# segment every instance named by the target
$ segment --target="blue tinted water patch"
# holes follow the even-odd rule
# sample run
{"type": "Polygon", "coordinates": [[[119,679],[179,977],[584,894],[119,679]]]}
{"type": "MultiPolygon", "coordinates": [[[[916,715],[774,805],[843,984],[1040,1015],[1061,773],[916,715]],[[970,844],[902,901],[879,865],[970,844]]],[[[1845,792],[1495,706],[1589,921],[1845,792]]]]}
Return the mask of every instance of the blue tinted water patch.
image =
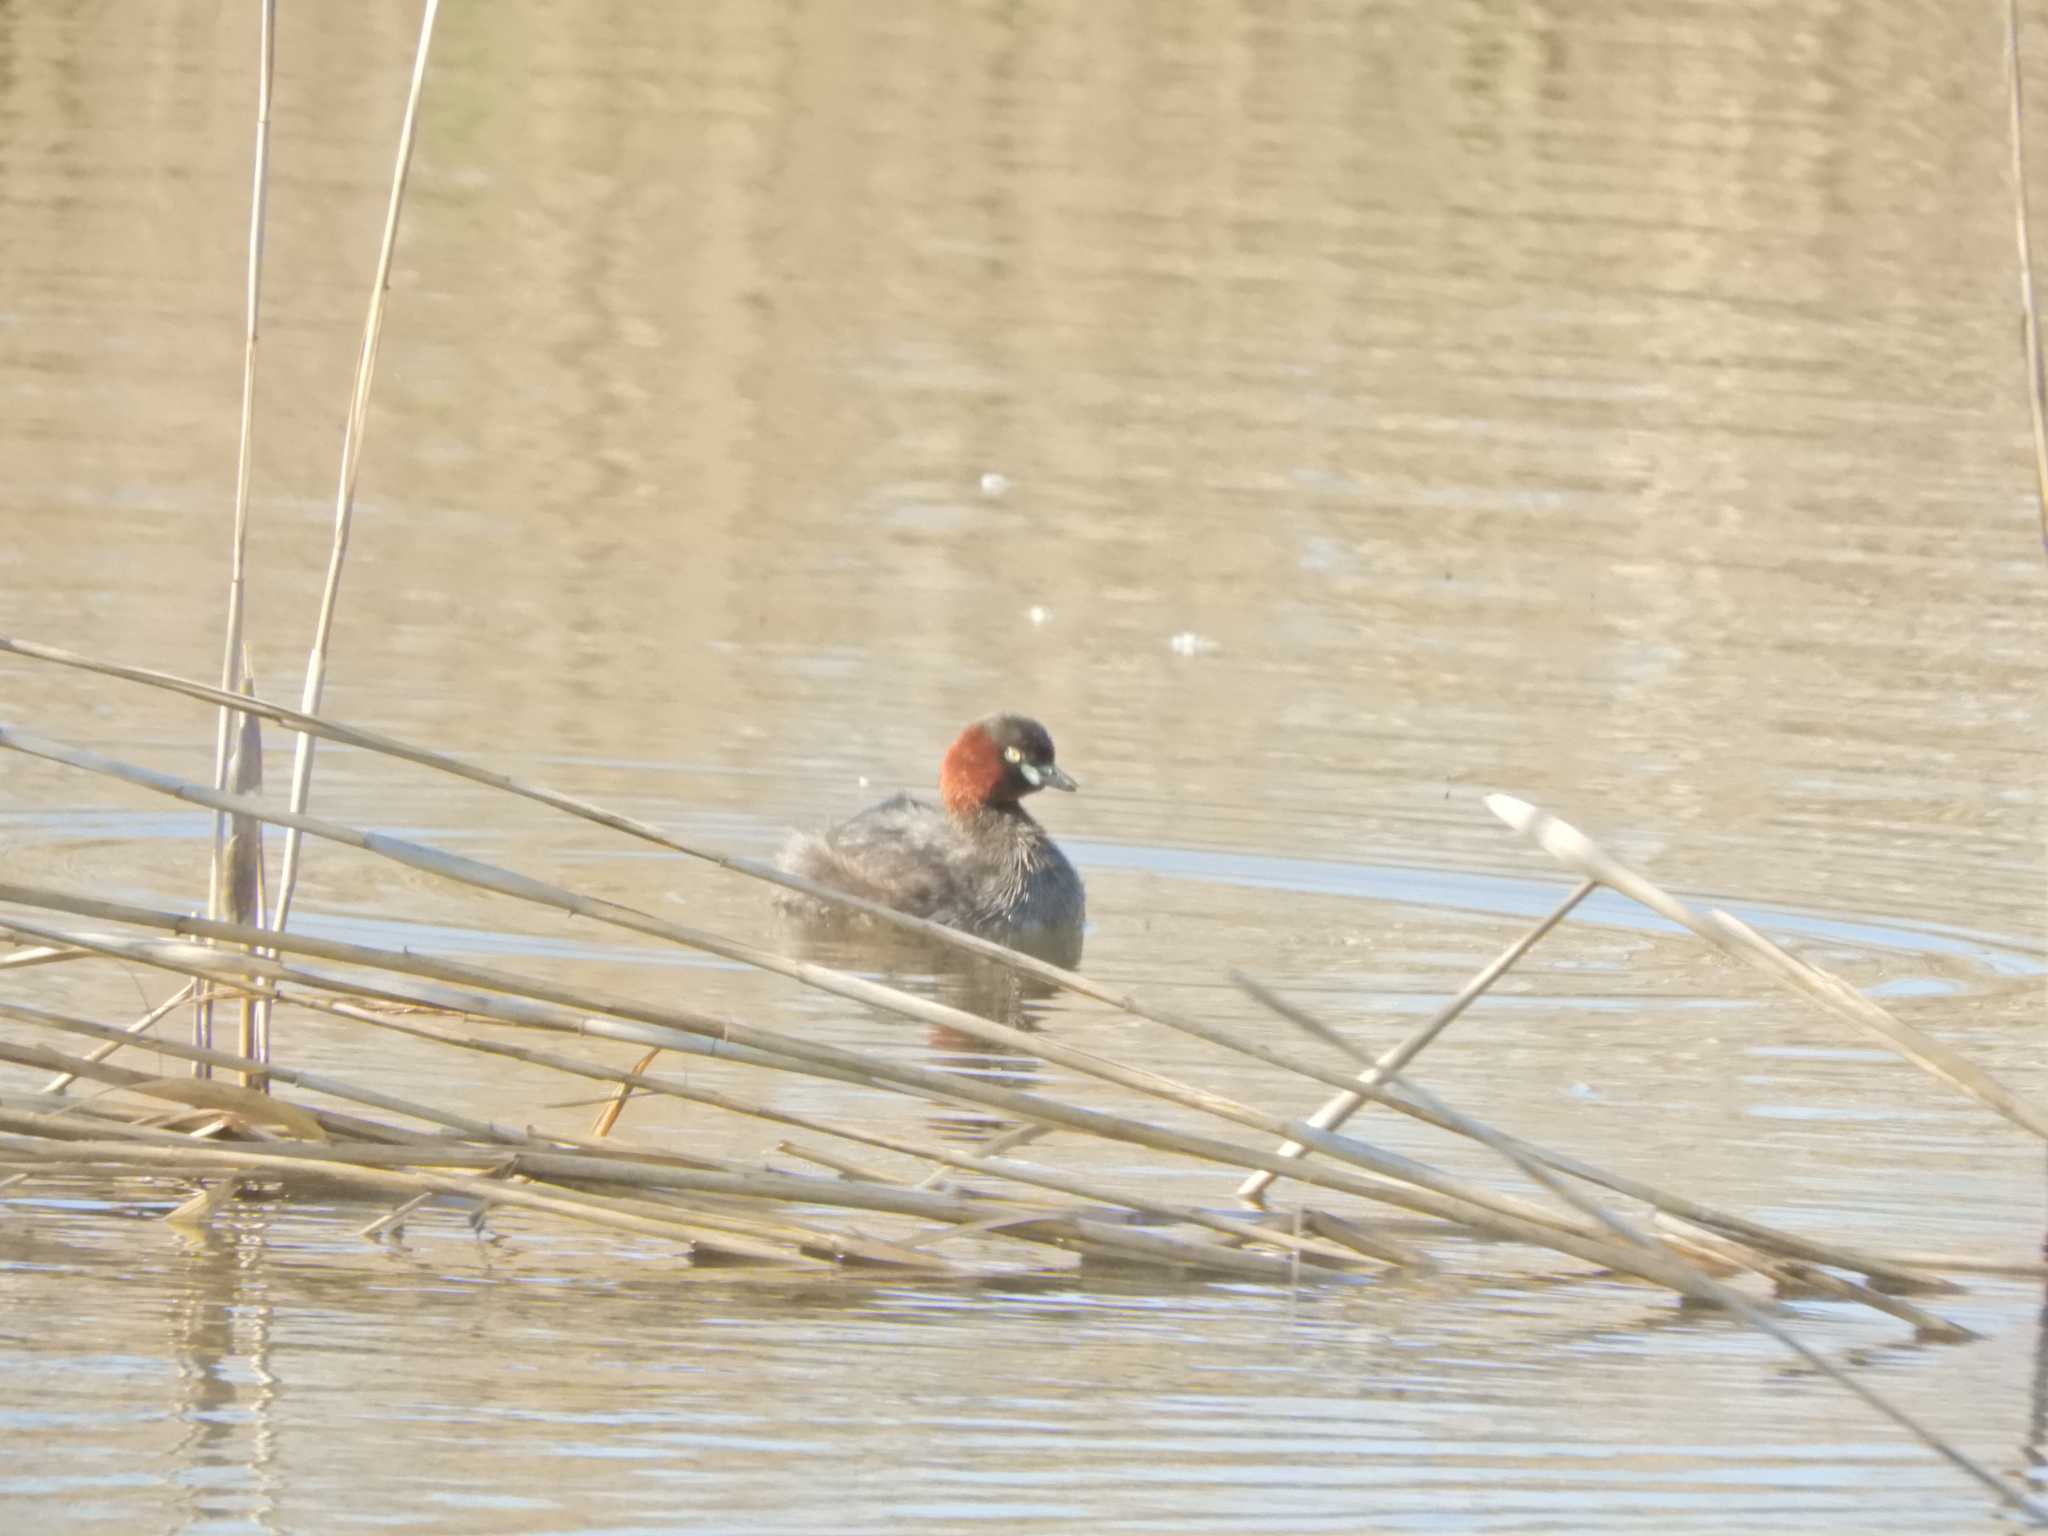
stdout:
{"type": "Polygon", "coordinates": [[[1895,1059],[1891,1052],[1871,1048],[1777,1044],[1754,1044],[1744,1048],[1743,1054],[1757,1058],[1862,1063],[1887,1063],[1895,1059]]]}
{"type": "MultiPolygon", "coordinates": [[[[1123,870],[1239,887],[1281,890],[1532,919],[1548,914],[1571,888],[1564,882],[1475,872],[1069,840],[1063,843],[1084,871],[1123,870]]],[[[1719,906],[1774,938],[1801,937],[1850,945],[1860,950],[1941,955],[1969,961],[2001,977],[2030,977],[2048,974],[2048,955],[2038,946],[2004,936],[1945,924],[1886,925],[1880,921],[1686,894],[1684,899],[1700,907],[1719,906]]],[[[1676,935],[1686,930],[1605,888],[1580,905],[1572,920],[1628,931],[1676,935]]],[[[1949,984],[1921,978],[1886,984],[1893,987],[1928,989],[1895,995],[1940,995],[1949,984]]]]}
{"type": "MultiPolygon", "coordinates": [[[[471,927],[302,910],[294,913],[294,928],[310,936],[374,947],[402,946],[444,955],[516,955],[525,957],[700,969],[745,969],[734,962],[672,946],[629,946],[612,937],[590,942],[471,927]]],[[[618,930],[605,929],[607,935],[618,935],[618,930]]]]}
{"type": "MultiPolygon", "coordinates": [[[[1961,995],[1968,990],[1962,983],[1953,980],[1922,977],[1900,977],[1886,980],[1864,988],[1865,994],[1875,999],[1920,998],[1941,997],[1961,995]]],[[[2022,975],[2035,973],[2023,971],[2016,973],[2022,975]]],[[[2016,974],[2002,971],[1999,974],[2016,974]]]]}
{"type": "Polygon", "coordinates": [[[0,831],[16,843],[32,836],[39,841],[72,841],[118,837],[150,840],[211,839],[212,812],[186,809],[132,811],[85,808],[52,809],[0,811],[0,831]]]}

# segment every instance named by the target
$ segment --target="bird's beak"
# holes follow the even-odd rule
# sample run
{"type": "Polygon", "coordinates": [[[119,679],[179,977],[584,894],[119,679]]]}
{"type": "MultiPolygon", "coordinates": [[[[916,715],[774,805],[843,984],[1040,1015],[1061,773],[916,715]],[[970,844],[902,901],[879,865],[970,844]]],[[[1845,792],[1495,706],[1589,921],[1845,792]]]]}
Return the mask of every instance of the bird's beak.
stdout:
{"type": "Polygon", "coordinates": [[[1049,787],[1070,792],[1076,791],[1079,787],[1075,780],[1056,765],[1046,764],[1036,770],[1037,782],[1043,787],[1049,787]]]}

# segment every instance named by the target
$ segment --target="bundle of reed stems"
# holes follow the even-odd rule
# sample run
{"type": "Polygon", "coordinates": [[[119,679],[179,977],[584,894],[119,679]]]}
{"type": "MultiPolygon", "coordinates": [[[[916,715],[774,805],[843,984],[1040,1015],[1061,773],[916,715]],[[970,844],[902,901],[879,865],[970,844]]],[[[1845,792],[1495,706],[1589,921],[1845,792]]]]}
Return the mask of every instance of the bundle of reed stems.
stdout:
{"type": "Polygon", "coordinates": [[[262,0],[242,418],[226,633],[219,685],[0,636],[0,654],[175,695],[216,710],[214,779],[202,784],[0,723],[0,747],[214,813],[214,861],[205,916],[19,881],[0,881],[0,970],[63,964],[142,966],[180,979],[171,1001],[118,1024],[0,997],[0,1061],[52,1075],[36,1089],[0,1093],[0,1164],[17,1179],[146,1178],[173,1192],[169,1220],[202,1223],[242,1191],[345,1191],[365,1204],[365,1237],[385,1237],[429,1201],[485,1213],[505,1208],[666,1243],[691,1265],[747,1265],[778,1273],[881,1267],[903,1274],[981,1275],[1081,1260],[1301,1286],[1428,1264],[1444,1239],[1525,1244],[1580,1266],[1721,1308],[1765,1331],[2030,1518],[2028,1498],[1786,1330],[1774,1296],[1816,1293],[1876,1310],[1928,1341],[1969,1338],[1968,1331],[1907,1298],[1956,1291],[1953,1272],[2040,1267],[1963,1255],[1875,1253],[1784,1229],[1485,1125],[1415,1080],[1421,1053],[1598,888],[1620,892],[1817,1005],[2027,1133],[2048,1139],[2048,1109],[1723,911],[1696,912],[1557,818],[1505,795],[1486,804],[1578,879],[1557,905],[1392,1050],[1376,1054],[1248,976],[1237,981],[1284,1029],[1253,1035],[1130,997],[1112,985],[687,841],[636,818],[319,712],[389,279],[437,7],[427,0],[347,419],[330,565],[299,706],[260,697],[245,656],[244,578],[275,0],[262,0]],[[828,904],[1100,1005],[1108,1016],[1211,1047],[1325,1096],[1309,1114],[1232,1097],[1043,1031],[1031,1032],[872,979],[485,861],[310,812],[314,746],[323,740],[427,769],[828,904]],[[659,1004],[419,952],[313,937],[288,926],[306,838],[349,846],[444,882],[698,952],[1059,1068],[1088,1084],[1091,1103],[668,1001],[659,1004]],[[271,1032],[282,1009],[320,1015],[353,1029],[462,1054],[480,1079],[512,1060],[603,1096],[605,1110],[585,1135],[501,1123],[281,1060],[271,1032]],[[1021,1155],[1052,1136],[1141,1149],[1235,1179],[1235,1201],[1172,1200],[1021,1155]],[[1343,1128],[1372,1105],[1483,1146],[1524,1188],[1517,1193],[1401,1154],[1343,1128]],[[758,1159],[723,1157],[625,1133],[633,1095],[673,1098],[753,1128],[769,1147],[758,1159]],[[879,1127],[866,1095],[969,1108],[1004,1128],[975,1147],[879,1127]],[[260,792],[262,726],[295,734],[294,773],[282,806],[260,792]],[[749,1088],[709,1087],[658,1067],[661,1055],[726,1063],[749,1088]],[[636,1057],[613,1066],[523,1039],[547,1034],[619,1043],[636,1057]],[[834,1115],[783,1107],[773,1089],[791,1078],[833,1085],[834,1115]],[[147,1074],[114,1059],[143,1039],[192,1075],[147,1074]],[[261,858],[263,825],[285,829],[284,867],[273,894],[261,858]],[[236,1050],[220,1049],[212,1027],[216,1006],[240,1018],[236,1050]],[[167,1038],[161,1024],[189,1002],[195,1013],[190,1043],[167,1038]]]}

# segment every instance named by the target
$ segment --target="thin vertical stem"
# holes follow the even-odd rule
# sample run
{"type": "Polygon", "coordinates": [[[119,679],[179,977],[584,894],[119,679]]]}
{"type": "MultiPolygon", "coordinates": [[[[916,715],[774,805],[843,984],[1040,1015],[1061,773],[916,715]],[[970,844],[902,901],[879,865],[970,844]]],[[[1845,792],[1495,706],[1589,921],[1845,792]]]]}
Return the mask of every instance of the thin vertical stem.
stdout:
{"type": "MultiPolygon", "coordinates": [[[[408,97],[404,113],[382,239],[345,432],[335,515],[334,540],[307,670],[301,708],[308,713],[317,711],[322,697],[327,656],[341,574],[347,550],[366,417],[380,341],[397,233],[415,140],[418,113],[439,0],[426,0],[408,97]]],[[[301,838],[297,829],[287,829],[273,928],[282,929],[287,921],[296,881],[301,838]]],[[[303,812],[308,802],[314,738],[300,733],[295,750],[290,805],[295,814],[303,812]]],[[[268,1016],[260,1029],[259,1048],[268,1052],[268,1016]]]]}
{"type": "Polygon", "coordinates": [[[2031,257],[2030,214],[2025,154],[2023,86],[2021,62],[2019,0],[2008,0],[2006,46],[2009,92],[2013,192],[2024,330],[2029,403],[2033,432],[2037,497],[2044,549],[2048,551],[2048,397],[2044,397],[2044,384],[2040,327],[2031,257]]]}
{"type": "MultiPolygon", "coordinates": [[[[227,614],[220,688],[239,692],[245,610],[245,558],[252,466],[256,371],[262,267],[266,221],[271,105],[275,58],[274,38],[275,0],[259,0],[259,57],[246,290],[244,361],[227,614]]],[[[225,915],[227,815],[215,813],[209,877],[208,913],[217,918],[225,915]]],[[[240,730],[241,715],[223,705],[217,723],[214,785],[219,791],[227,788],[230,746],[240,730]]],[[[212,1004],[206,999],[197,1010],[195,1044],[212,1047],[212,1004]]],[[[210,1075],[210,1067],[195,1063],[194,1075],[210,1075]]]]}

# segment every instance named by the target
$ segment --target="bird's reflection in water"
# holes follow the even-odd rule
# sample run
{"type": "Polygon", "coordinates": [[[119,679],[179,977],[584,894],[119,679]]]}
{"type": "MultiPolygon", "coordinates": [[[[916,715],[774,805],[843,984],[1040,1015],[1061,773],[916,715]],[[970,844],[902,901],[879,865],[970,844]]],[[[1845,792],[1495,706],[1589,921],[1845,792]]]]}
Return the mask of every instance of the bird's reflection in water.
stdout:
{"type": "MultiPolygon", "coordinates": [[[[1036,1031],[1057,989],[1045,982],[923,936],[833,914],[788,918],[793,951],[807,960],[872,975],[901,990],[1020,1031],[1036,1031]]],[[[925,1025],[930,1055],[922,1064],[998,1086],[1028,1091],[1042,1084],[1045,1064],[1036,1056],[994,1044],[944,1024],[925,1025]]],[[[1016,1128],[1016,1121],[976,1106],[935,1106],[928,1122],[946,1141],[977,1146],[1016,1128]]]]}

